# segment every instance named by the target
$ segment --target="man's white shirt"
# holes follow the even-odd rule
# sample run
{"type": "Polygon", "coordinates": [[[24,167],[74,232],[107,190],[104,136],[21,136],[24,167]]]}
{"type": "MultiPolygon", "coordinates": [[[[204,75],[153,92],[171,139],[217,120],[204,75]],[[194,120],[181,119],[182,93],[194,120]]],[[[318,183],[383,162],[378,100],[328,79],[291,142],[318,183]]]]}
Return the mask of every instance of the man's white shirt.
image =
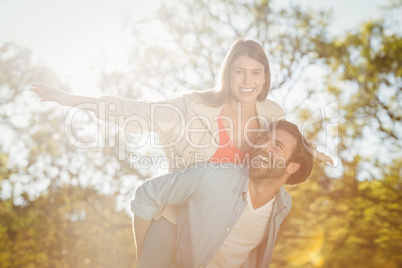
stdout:
{"type": "Polygon", "coordinates": [[[221,267],[230,268],[241,267],[247,258],[252,249],[258,246],[268,234],[268,228],[275,198],[274,198],[260,208],[254,209],[251,201],[249,192],[247,192],[247,206],[237,222],[224,242],[207,266],[207,268],[217,268],[221,267]]]}

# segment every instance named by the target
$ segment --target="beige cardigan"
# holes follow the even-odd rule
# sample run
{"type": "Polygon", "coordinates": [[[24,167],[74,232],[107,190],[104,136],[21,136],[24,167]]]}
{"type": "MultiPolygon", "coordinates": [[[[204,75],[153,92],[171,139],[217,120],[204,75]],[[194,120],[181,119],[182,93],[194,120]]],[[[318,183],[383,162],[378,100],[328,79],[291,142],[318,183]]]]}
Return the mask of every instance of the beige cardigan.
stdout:
{"type": "MultiPolygon", "coordinates": [[[[162,147],[169,162],[169,171],[172,172],[182,168],[189,167],[201,162],[206,162],[213,156],[219,144],[219,130],[216,118],[220,115],[223,106],[212,107],[204,103],[193,93],[167,101],[154,103],[123,99],[118,97],[106,96],[99,98],[98,103],[100,111],[97,117],[102,120],[117,122],[120,127],[130,132],[135,133],[155,132],[158,136],[160,141],[159,148],[162,147]]],[[[257,102],[256,107],[261,130],[266,129],[269,123],[281,119],[285,119],[283,107],[274,102],[269,100],[257,102]]]]}

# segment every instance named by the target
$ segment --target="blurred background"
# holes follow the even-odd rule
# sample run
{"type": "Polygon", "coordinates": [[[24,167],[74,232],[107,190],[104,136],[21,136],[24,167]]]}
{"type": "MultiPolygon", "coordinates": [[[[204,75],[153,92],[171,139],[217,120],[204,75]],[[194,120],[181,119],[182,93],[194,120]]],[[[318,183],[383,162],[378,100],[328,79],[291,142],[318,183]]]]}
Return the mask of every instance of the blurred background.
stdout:
{"type": "MultiPolygon", "coordinates": [[[[281,227],[271,267],[390,267],[402,267],[402,179],[401,109],[402,69],[402,1],[358,0],[299,1],[239,0],[130,1],[126,0],[102,1],[0,0],[0,267],[134,267],[136,261],[129,206],[136,188],[143,180],[167,172],[166,168],[155,163],[138,165],[129,158],[134,154],[153,159],[163,158],[163,152],[146,146],[126,152],[125,160],[119,160],[118,145],[123,146],[118,130],[106,134],[101,124],[90,113],[78,112],[73,119],[67,121],[68,108],[51,103],[42,103],[29,89],[32,82],[42,82],[72,93],[92,96],[113,95],[141,100],[158,100],[169,99],[189,92],[210,89],[218,82],[220,63],[233,42],[242,37],[255,40],[263,45],[271,63],[272,89],[269,97],[284,106],[288,119],[300,126],[306,136],[317,144],[319,150],[331,156],[336,161],[334,166],[321,165],[315,168],[307,183],[287,188],[293,198],[292,211],[281,227]],[[69,142],[67,128],[78,140],[107,145],[88,148],[69,142]]],[[[126,134],[135,143],[136,136],[126,134]]]]}

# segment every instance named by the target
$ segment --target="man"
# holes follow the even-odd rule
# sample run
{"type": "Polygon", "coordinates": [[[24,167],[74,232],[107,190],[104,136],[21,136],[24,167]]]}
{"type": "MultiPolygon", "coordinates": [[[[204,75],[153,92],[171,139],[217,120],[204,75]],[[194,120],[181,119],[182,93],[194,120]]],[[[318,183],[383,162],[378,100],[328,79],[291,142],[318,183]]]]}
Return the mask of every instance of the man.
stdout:
{"type": "Polygon", "coordinates": [[[283,184],[296,184],[305,181],[311,172],[313,164],[313,157],[307,145],[307,141],[303,138],[296,125],[286,121],[279,121],[274,123],[269,131],[260,136],[256,147],[251,154],[250,168],[232,164],[205,164],[190,168],[184,172],[177,172],[149,180],[139,187],[131,204],[134,215],[134,225],[138,256],[141,264],[142,247],[150,225],[153,219],[157,219],[164,207],[175,205],[181,206],[177,224],[177,229],[175,262],[177,267],[268,267],[271,261],[274,243],[281,223],[291,209],[291,198],[284,189],[283,184]]]}

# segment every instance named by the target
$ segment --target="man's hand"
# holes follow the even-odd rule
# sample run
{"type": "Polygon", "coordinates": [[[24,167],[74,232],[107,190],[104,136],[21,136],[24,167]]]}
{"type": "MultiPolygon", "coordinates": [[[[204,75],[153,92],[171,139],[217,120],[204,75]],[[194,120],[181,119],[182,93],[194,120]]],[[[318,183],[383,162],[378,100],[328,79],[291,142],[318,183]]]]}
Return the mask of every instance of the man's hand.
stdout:
{"type": "Polygon", "coordinates": [[[134,215],[133,220],[134,237],[135,239],[136,244],[137,256],[138,261],[140,261],[145,240],[147,233],[152,221],[150,220],[145,220],[139,217],[134,215]]]}

